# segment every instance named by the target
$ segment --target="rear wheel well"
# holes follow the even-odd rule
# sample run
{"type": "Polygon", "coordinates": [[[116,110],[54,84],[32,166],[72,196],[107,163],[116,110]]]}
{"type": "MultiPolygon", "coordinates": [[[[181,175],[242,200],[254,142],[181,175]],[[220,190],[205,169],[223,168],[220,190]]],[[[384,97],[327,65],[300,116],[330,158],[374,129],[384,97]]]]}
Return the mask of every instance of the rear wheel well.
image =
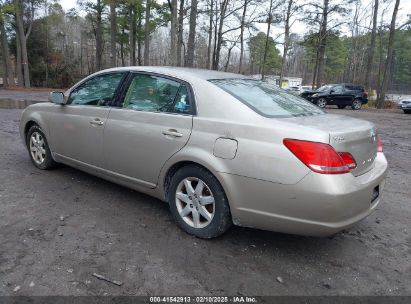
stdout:
{"type": "Polygon", "coordinates": [[[198,163],[191,161],[181,161],[171,166],[168,170],[165,176],[164,180],[164,184],[163,184],[165,196],[167,198],[168,193],[168,189],[172,178],[177,171],[182,168],[189,165],[196,166],[203,168],[215,176],[209,169],[202,165],[198,163]]]}

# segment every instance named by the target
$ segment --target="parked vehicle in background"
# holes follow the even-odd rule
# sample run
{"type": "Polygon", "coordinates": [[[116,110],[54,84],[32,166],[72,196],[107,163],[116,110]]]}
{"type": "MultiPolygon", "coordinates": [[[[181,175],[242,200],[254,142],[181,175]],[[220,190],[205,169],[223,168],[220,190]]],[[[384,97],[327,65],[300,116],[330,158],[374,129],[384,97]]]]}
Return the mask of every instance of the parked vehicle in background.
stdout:
{"type": "Polygon", "coordinates": [[[301,86],[301,93],[307,92],[308,91],[312,91],[313,89],[313,87],[311,86],[301,86]]]}
{"type": "Polygon", "coordinates": [[[258,80],[254,80],[241,75],[214,71],[166,67],[128,67],[101,71],[86,78],[65,93],[53,92],[50,98],[53,103],[43,103],[29,106],[24,110],[20,123],[20,134],[34,166],[40,169],[50,169],[57,161],[153,196],[167,202],[178,226],[187,232],[201,238],[215,237],[225,232],[232,224],[289,233],[318,236],[326,236],[347,228],[369,215],[379,204],[387,169],[387,163],[374,125],[366,121],[329,114],[305,100],[258,80]]]}
{"type": "Polygon", "coordinates": [[[362,105],[368,103],[368,92],[366,92],[362,86],[350,84],[328,84],[330,85],[325,85],[316,90],[308,91],[302,93],[301,96],[311,102],[315,104],[321,108],[324,108],[328,105],[337,105],[339,109],[343,109],[347,106],[351,106],[355,110],[361,109],[362,105]]]}
{"type": "Polygon", "coordinates": [[[405,114],[411,114],[411,100],[401,100],[399,103],[399,108],[403,110],[405,114]]]}
{"type": "Polygon", "coordinates": [[[301,91],[300,87],[296,86],[291,86],[293,87],[289,87],[285,88],[285,90],[295,95],[300,95],[301,91]]]}

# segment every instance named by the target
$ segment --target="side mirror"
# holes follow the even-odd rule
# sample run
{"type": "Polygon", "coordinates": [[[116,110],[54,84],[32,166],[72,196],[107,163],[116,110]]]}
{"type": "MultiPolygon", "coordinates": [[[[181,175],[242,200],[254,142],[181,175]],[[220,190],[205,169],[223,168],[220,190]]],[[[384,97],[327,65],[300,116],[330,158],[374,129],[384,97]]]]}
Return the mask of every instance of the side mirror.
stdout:
{"type": "Polygon", "coordinates": [[[330,94],[335,93],[335,91],[334,90],[330,90],[330,94]]]}
{"type": "Polygon", "coordinates": [[[49,101],[56,104],[61,104],[61,105],[65,104],[65,100],[64,93],[62,92],[54,91],[56,92],[51,92],[49,96],[49,101]]]}

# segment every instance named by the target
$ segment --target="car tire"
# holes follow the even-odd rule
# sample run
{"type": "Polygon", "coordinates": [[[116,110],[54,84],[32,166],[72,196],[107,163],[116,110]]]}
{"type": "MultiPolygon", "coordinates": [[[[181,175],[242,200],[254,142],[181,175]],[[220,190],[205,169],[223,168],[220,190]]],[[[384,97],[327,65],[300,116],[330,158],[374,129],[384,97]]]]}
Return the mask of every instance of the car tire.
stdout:
{"type": "Polygon", "coordinates": [[[338,105],[338,109],[342,109],[346,108],[346,105],[338,105]]]}
{"type": "Polygon", "coordinates": [[[223,189],[219,182],[214,175],[204,168],[196,165],[191,165],[180,168],[172,177],[167,192],[167,198],[171,212],[178,226],[187,233],[197,237],[207,239],[217,237],[226,232],[232,225],[232,220],[228,201],[223,189]]]}
{"type": "Polygon", "coordinates": [[[318,107],[323,108],[325,108],[327,104],[327,100],[324,98],[319,98],[316,103],[318,107]]]}
{"type": "Polygon", "coordinates": [[[411,110],[403,110],[405,114],[411,114],[411,110]]]}
{"type": "Polygon", "coordinates": [[[45,170],[53,168],[56,164],[52,157],[51,151],[44,133],[40,127],[35,125],[28,130],[26,138],[26,143],[29,153],[31,159],[34,166],[41,170],[45,170]]]}
{"type": "Polygon", "coordinates": [[[360,110],[362,106],[362,100],[360,99],[354,99],[351,106],[353,110],[360,110]]]}

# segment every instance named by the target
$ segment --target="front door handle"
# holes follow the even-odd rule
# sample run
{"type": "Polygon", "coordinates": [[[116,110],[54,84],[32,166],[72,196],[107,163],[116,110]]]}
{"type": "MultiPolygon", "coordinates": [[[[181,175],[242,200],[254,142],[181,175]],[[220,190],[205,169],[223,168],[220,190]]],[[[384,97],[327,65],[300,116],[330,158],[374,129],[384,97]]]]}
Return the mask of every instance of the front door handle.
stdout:
{"type": "Polygon", "coordinates": [[[97,118],[95,119],[90,121],[90,124],[100,126],[104,125],[104,122],[97,118]]]}
{"type": "Polygon", "coordinates": [[[182,137],[183,135],[184,134],[180,133],[175,129],[168,129],[170,130],[166,130],[162,132],[163,135],[175,137],[182,137]]]}

